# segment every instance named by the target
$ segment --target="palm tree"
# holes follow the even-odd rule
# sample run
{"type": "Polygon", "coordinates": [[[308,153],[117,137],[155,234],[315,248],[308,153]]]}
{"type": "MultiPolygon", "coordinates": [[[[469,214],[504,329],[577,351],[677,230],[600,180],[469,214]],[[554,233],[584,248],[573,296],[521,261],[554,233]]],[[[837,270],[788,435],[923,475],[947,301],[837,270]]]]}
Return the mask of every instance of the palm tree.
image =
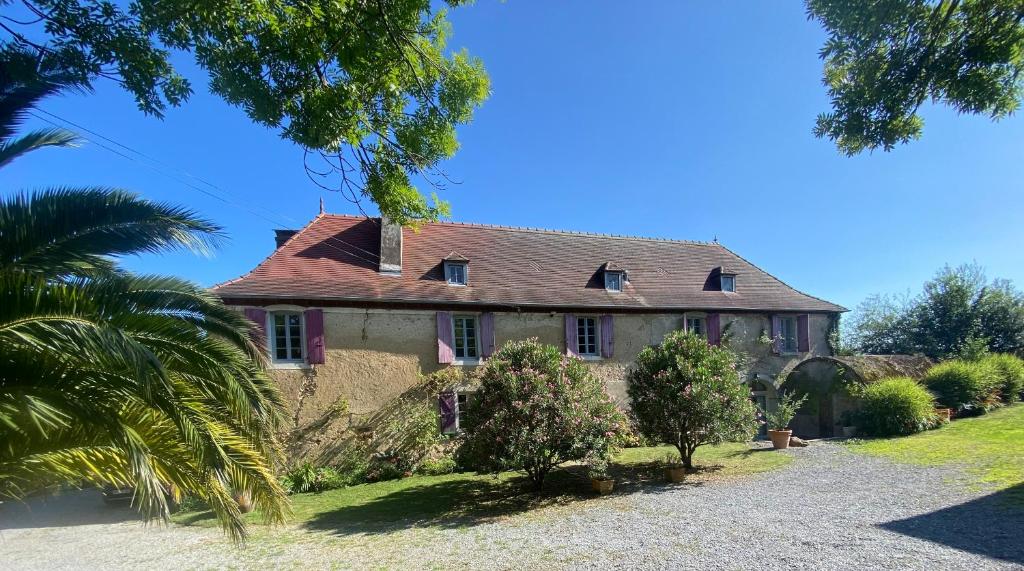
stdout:
{"type": "MultiPolygon", "coordinates": [[[[8,196],[0,200],[0,498],[19,498],[60,485],[107,484],[135,488],[135,502],[146,517],[168,517],[168,501],[186,493],[207,502],[234,539],[244,538],[246,531],[234,494],[244,491],[269,522],[282,522],[288,511],[287,499],[272,470],[281,450],[276,435],[284,408],[279,392],[264,372],[265,356],[254,326],[204,289],[178,278],[134,275],[118,267],[116,256],[184,248],[204,253],[221,239],[221,228],[185,209],[148,201],[126,191],[97,188],[60,188],[8,196]]],[[[17,51],[2,52],[0,79],[0,166],[41,147],[73,145],[76,136],[57,129],[14,136],[26,114],[40,99],[75,83],[20,57],[17,51]],[[34,70],[12,78],[9,70],[34,70]]]]}

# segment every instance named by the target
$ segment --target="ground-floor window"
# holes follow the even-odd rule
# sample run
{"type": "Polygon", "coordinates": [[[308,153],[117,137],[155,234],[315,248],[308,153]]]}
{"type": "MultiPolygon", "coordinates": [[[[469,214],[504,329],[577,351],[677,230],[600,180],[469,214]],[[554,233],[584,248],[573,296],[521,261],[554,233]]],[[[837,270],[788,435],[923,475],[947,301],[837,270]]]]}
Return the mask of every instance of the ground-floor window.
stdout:
{"type": "Polygon", "coordinates": [[[686,320],[686,330],[691,333],[695,334],[702,337],[706,337],[706,332],[705,319],[702,317],[688,317],[686,320]]]}

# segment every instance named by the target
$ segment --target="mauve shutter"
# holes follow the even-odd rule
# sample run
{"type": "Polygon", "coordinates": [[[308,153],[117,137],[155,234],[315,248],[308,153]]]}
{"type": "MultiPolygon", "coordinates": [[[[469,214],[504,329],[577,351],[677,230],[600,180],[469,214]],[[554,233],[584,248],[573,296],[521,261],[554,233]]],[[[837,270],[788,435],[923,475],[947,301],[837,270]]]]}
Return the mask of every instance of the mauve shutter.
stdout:
{"type": "Polygon", "coordinates": [[[266,328],[266,321],[267,313],[265,310],[257,308],[245,308],[244,313],[245,317],[256,324],[263,337],[266,338],[267,333],[266,328]]]}
{"type": "Polygon", "coordinates": [[[798,316],[797,320],[798,348],[800,352],[809,352],[809,317],[806,313],[798,316]]]}
{"type": "Polygon", "coordinates": [[[774,353],[781,354],[782,350],[782,337],[781,339],[782,332],[781,317],[773,315],[771,318],[771,327],[772,349],[774,353]]]}
{"type": "Polygon", "coordinates": [[[570,355],[578,355],[578,341],[577,320],[575,314],[565,314],[565,331],[566,353],[570,355]]]}
{"type": "Polygon", "coordinates": [[[305,322],[308,364],[323,364],[325,361],[325,349],[324,330],[323,309],[309,309],[305,311],[305,322]]]}
{"type": "Polygon", "coordinates": [[[707,339],[709,344],[715,346],[719,345],[721,341],[720,316],[718,313],[708,313],[706,319],[707,339]]]}
{"type": "Polygon", "coordinates": [[[601,329],[600,333],[601,343],[601,356],[605,358],[612,358],[614,351],[614,337],[613,316],[609,315],[603,315],[600,319],[601,329]]]}
{"type": "Polygon", "coordinates": [[[482,356],[486,358],[492,355],[495,350],[495,341],[494,320],[495,318],[493,313],[484,313],[480,315],[480,325],[482,349],[482,356]]]}
{"type": "Polygon", "coordinates": [[[438,398],[439,409],[442,433],[450,433],[457,431],[457,406],[458,406],[456,393],[449,391],[440,394],[438,398]]]}
{"type": "Polygon", "coordinates": [[[453,357],[452,342],[453,338],[451,313],[447,312],[436,312],[437,328],[438,362],[442,364],[448,364],[453,362],[453,357]]]}

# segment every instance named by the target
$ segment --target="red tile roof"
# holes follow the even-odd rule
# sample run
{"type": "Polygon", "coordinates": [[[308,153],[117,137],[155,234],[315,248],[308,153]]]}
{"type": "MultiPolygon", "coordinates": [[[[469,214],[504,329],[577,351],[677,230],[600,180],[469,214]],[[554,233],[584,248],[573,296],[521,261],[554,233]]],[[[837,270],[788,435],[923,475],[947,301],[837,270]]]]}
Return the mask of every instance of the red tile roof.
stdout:
{"type": "Polygon", "coordinates": [[[248,274],[214,287],[215,292],[230,303],[267,303],[271,300],[319,300],[334,304],[479,305],[530,308],[596,308],[631,310],[735,310],[841,312],[844,308],[795,290],[717,243],[689,242],[447,222],[426,223],[417,231],[403,229],[403,259],[401,276],[379,274],[380,219],[321,214],[248,274]],[[445,282],[442,259],[454,251],[469,259],[468,286],[450,286],[445,282]],[[606,292],[600,268],[610,260],[627,272],[628,280],[621,293],[606,292]],[[712,271],[723,266],[736,275],[736,293],[710,290],[712,271]]]}

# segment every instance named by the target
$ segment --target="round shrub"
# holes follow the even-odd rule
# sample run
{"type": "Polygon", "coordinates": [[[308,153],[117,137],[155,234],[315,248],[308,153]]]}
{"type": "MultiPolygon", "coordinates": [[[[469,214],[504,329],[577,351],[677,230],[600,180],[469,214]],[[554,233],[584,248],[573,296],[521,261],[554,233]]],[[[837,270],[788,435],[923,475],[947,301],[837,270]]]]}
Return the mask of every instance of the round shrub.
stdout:
{"type": "Polygon", "coordinates": [[[991,369],[999,381],[1000,396],[1003,402],[1010,404],[1019,400],[1024,389],[1024,360],[1009,354],[993,354],[983,358],[983,363],[991,369]]]}
{"type": "Polygon", "coordinates": [[[547,474],[555,467],[566,462],[605,458],[618,443],[626,422],[624,416],[611,401],[602,384],[581,359],[563,355],[558,348],[532,340],[509,342],[487,360],[479,373],[479,389],[470,402],[464,420],[466,439],[463,449],[464,457],[480,471],[524,470],[536,488],[540,489],[547,474]]]}
{"type": "Polygon", "coordinates": [[[952,360],[933,366],[926,374],[924,380],[926,386],[936,397],[941,406],[954,409],[959,415],[972,414],[982,414],[998,404],[999,398],[999,382],[992,368],[984,363],[952,360]]]}
{"type": "Polygon", "coordinates": [[[860,410],[857,416],[860,430],[870,436],[890,436],[911,434],[932,428],[939,423],[935,411],[935,398],[926,388],[913,379],[905,377],[897,377],[884,379],[866,386],[860,393],[860,410]]]}
{"type": "Polygon", "coordinates": [[[637,357],[636,366],[627,376],[632,411],[640,432],[650,439],[675,445],[685,468],[692,468],[692,456],[700,445],[751,439],[757,430],[757,412],[751,400],[749,387],[741,383],[736,367],[736,357],[725,348],[709,345],[703,337],[679,331],[669,334],[660,345],[644,348],[637,357]]]}

